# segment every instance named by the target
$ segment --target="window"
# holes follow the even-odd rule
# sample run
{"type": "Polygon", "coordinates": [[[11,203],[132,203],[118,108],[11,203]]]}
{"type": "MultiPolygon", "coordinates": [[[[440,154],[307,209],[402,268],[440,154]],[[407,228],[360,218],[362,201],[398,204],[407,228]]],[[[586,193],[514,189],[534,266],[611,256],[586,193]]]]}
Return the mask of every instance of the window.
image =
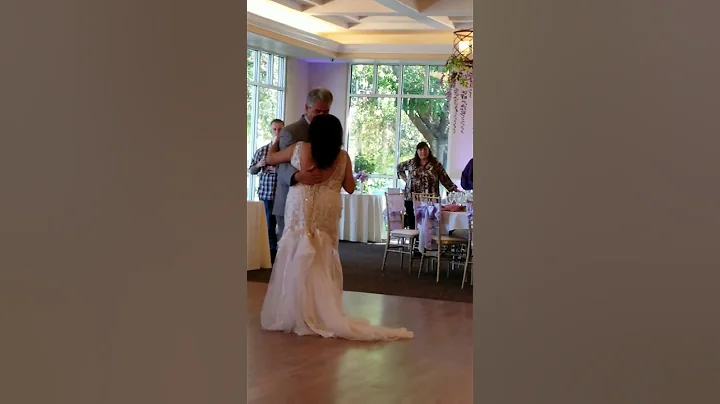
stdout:
{"type": "Polygon", "coordinates": [[[445,92],[448,87],[441,82],[444,66],[426,65],[378,65],[356,64],[350,68],[347,134],[347,147],[356,171],[364,170],[371,175],[365,188],[372,193],[383,193],[387,188],[403,186],[402,181],[397,179],[396,168],[399,162],[413,158],[418,142],[425,141],[431,146],[434,155],[446,166],[447,160],[449,111],[445,92]]]}
{"type": "MultiPolygon", "coordinates": [[[[270,142],[271,138],[270,123],[273,119],[283,119],[284,113],[285,78],[285,58],[283,57],[252,49],[247,49],[247,154],[246,171],[250,164],[255,152],[259,148],[270,142]]],[[[247,197],[252,200],[257,200],[258,177],[247,173],[248,182],[247,197]]]]}

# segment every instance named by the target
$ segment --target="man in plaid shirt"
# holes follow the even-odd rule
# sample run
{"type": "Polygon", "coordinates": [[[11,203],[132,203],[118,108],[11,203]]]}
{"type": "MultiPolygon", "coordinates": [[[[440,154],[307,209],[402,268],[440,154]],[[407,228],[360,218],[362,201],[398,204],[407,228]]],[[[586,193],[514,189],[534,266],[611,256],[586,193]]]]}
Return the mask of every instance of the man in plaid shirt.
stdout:
{"type": "Polygon", "coordinates": [[[272,214],[277,180],[276,167],[266,165],[266,161],[268,149],[272,143],[279,135],[284,126],[284,122],[279,119],[274,119],[270,125],[273,138],[270,143],[263,146],[256,151],[250,167],[249,172],[254,175],[259,174],[259,180],[258,195],[260,200],[264,203],[268,228],[268,233],[272,260],[274,260],[277,249],[276,217],[272,214]]]}

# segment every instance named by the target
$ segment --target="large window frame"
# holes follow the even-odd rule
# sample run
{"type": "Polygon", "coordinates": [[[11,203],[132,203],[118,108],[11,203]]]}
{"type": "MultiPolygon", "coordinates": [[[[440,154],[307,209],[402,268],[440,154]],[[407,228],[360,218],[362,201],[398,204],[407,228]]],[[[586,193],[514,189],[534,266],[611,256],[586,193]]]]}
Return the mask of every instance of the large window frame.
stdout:
{"type": "MultiPolygon", "coordinates": [[[[431,67],[445,67],[441,64],[409,63],[352,63],[348,70],[347,101],[345,131],[345,144],[346,151],[349,151],[351,130],[351,103],[353,98],[394,98],[397,106],[397,110],[395,126],[395,148],[394,163],[396,167],[400,162],[402,125],[403,99],[439,99],[446,100],[446,96],[442,94],[430,94],[431,67]],[[398,91],[394,94],[378,93],[378,66],[399,66],[401,74],[398,77],[398,91]],[[403,94],[403,83],[405,67],[410,67],[423,66],[425,70],[424,75],[424,94],[403,94]],[[370,93],[352,93],[354,66],[373,66],[373,81],[370,93]]],[[[394,188],[405,184],[395,175],[373,174],[369,174],[369,178],[374,179],[391,180],[394,188]]]]}
{"type": "MultiPolygon", "coordinates": [[[[258,125],[262,124],[270,126],[270,122],[258,122],[259,118],[258,114],[260,99],[259,95],[261,88],[277,90],[277,106],[276,119],[284,120],[285,108],[285,99],[287,88],[287,60],[286,56],[271,53],[257,48],[247,47],[248,52],[254,51],[253,72],[251,78],[246,71],[247,81],[247,86],[252,93],[253,100],[249,111],[247,111],[247,118],[252,117],[250,129],[247,135],[251,139],[246,162],[246,172],[257,149],[263,145],[258,143],[258,125]],[[265,82],[261,81],[260,65],[262,54],[269,54],[267,72],[267,76],[265,82]],[[282,62],[278,67],[278,81],[277,85],[273,84],[273,74],[276,58],[282,62]]],[[[247,196],[249,200],[258,200],[257,190],[259,183],[258,176],[248,174],[248,194],[247,196]]]]}

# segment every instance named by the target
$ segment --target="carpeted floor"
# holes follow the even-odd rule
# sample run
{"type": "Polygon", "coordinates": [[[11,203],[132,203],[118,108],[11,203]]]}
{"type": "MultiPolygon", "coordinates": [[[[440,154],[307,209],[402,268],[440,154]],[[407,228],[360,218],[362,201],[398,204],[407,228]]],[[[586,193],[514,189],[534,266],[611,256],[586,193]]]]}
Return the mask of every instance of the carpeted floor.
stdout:
{"type": "MultiPolygon", "coordinates": [[[[473,302],[473,288],[467,282],[464,289],[460,288],[462,277],[462,271],[459,267],[447,278],[447,272],[445,264],[441,273],[440,282],[436,283],[435,273],[422,273],[421,277],[417,279],[417,270],[419,263],[419,258],[414,260],[413,274],[409,275],[407,271],[407,263],[405,263],[404,270],[400,270],[400,256],[396,254],[389,254],[384,274],[380,272],[384,250],[384,245],[340,242],[340,254],[343,267],[344,285],[344,290],[380,294],[463,302],[473,302]]],[[[247,280],[253,282],[269,282],[271,269],[247,271],[247,280]]]]}

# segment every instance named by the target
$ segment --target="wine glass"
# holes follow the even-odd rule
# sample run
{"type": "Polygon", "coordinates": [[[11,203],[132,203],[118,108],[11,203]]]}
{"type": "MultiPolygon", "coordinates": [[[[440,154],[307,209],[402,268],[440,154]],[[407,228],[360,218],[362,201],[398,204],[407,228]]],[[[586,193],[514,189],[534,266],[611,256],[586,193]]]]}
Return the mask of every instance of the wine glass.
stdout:
{"type": "Polygon", "coordinates": [[[459,192],[458,195],[458,201],[461,206],[464,206],[467,200],[467,194],[464,192],[459,192]]]}

